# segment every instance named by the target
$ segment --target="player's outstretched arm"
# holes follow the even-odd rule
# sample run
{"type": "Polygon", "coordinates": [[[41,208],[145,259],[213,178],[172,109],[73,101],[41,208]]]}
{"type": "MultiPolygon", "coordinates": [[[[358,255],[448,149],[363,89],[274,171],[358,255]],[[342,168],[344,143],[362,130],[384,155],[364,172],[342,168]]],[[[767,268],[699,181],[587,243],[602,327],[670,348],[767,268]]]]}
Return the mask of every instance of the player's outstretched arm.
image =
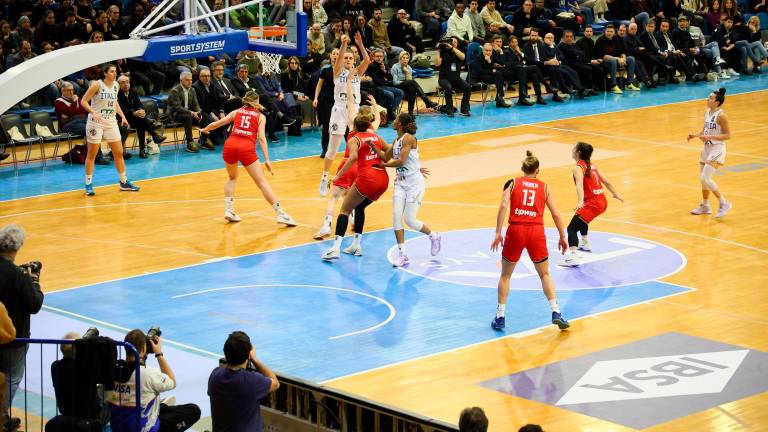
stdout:
{"type": "Polygon", "coordinates": [[[218,120],[210,123],[203,128],[198,129],[200,132],[206,134],[213,130],[230,123],[233,121],[235,116],[237,112],[233,111],[224,117],[218,120]]]}
{"type": "Polygon", "coordinates": [[[624,199],[620,197],[613,186],[608,180],[602,173],[598,173],[598,176],[602,184],[604,184],[606,188],[610,191],[613,197],[623,203],[624,203],[624,199]]]}

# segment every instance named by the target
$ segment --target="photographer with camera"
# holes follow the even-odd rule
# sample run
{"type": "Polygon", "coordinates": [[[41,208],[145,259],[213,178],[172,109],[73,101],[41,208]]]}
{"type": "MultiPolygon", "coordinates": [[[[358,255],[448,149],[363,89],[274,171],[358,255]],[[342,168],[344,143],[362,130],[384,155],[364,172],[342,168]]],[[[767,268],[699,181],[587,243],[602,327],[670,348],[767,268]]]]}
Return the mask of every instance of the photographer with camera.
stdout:
{"type": "MultiPolygon", "coordinates": [[[[16,338],[30,338],[30,316],[37,313],[42,307],[44,296],[39,283],[40,273],[42,264],[38,262],[32,262],[17,266],[14,262],[17,255],[25,240],[25,232],[19,225],[7,225],[0,230],[0,301],[6,308],[16,331],[16,338]]],[[[16,342],[12,342],[0,346],[0,372],[5,373],[10,383],[10,392],[5,391],[9,398],[5,400],[2,408],[4,413],[8,413],[9,407],[25,371],[26,355],[28,345],[16,342]]]]}
{"type": "Polygon", "coordinates": [[[465,54],[458,47],[458,39],[455,37],[449,37],[441,40],[438,46],[438,52],[435,63],[439,70],[438,80],[438,84],[445,92],[446,111],[449,117],[453,117],[455,110],[453,103],[453,90],[462,92],[463,96],[461,101],[460,112],[462,116],[470,116],[470,106],[469,102],[471,94],[471,85],[460,77],[461,66],[464,62],[465,58],[465,54]]]}
{"type": "Polygon", "coordinates": [[[235,331],[230,334],[224,345],[224,358],[221,365],[211,372],[208,383],[208,394],[210,398],[212,422],[212,432],[262,432],[262,422],[260,410],[260,400],[279,388],[279,383],[276,375],[256,357],[256,352],[247,334],[241,331],[235,331]]]}
{"type": "Polygon", "coordinates": [[[135,381],[135,356],[127,350],[125,359],[117,362],[115,389],[108,394],[109,403],[112,407],[110,423],[112,432],[183,431],[188,429],[200,419],[201,411],[197,405],[191,404],[172,406],[161,403],[159,395],[176,388],[176,378],[163,352],[159,328],[153,327],[146,336],[140,329],[131,330],[123,340],[134,346],[139,354],[141,366],[140,373],[141,417],[140,428],[136,430],[135,381]],[[148,352],[155,355],[159,368],[147,367],[145,364],[148,352]]]}

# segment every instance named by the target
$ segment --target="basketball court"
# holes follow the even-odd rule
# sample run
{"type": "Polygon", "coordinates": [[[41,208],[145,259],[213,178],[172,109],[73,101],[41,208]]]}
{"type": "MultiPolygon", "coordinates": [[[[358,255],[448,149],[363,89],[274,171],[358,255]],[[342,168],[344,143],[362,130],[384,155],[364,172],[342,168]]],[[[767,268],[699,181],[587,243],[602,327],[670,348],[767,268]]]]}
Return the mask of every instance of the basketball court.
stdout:
{"type": "MultiPolygon", "coordinates": [[[[500,109],[473,104],[471,118],[424,115],[417,117],[421,163],[432,171],[419,218],[443,235],[443,249],[437,257],[429,256],[429,241],[419,233],[406,232],[411,265],[403,269],[392,268],[391,190],[368,208],[362,258],[345,255],[330,264],[319,259],[330,242],[312,241],[326,204],[317,191],[321,168],[318,129],[269,147],[276,174],[268,179],[284,208],[300,223],[294,229],[275,224],[273,212],[242,169],[235,203],[243,222],[228,225],[223,218],[222,188],[226,177],[219,150],[194,154],[167,150],[146,160],[128,160],[128,175],[142,188],[140,193],[119,193],[113,167],[96,167],[96,196],[86,197],[82,190],[83,167],[54,163],[0,169],[0,223],[21,223],[29,236],[17,262],[43,261],[42,285],[46,294],[44,309],[32,319],[32,337],[55,338],[93,326],[118,339],[129,329],[162,326],[166,355],[179,381],[174,393],[179,403],[196,402],[204,410],[199,430],[211,422],[206,387],[209,371],[217,365],[227,333],[243,329],[253,338],[259,356],[278,373],[295,376],[454,424],[464,406],[483,406],[495,431],[511,431],[527,423],[540,423],[546,431],[688,430],[762,430],[768,428],[768,332],[768,232],[768,152],[763,139],[768,128],[768,78],[760,76],[728,81],[725,106],[731,127],[727,164],[715,178],[735,209],[723,219],[688,214],[701,200],[697,170],[700,142],[686,142],[685,135],[701,129],[707,94],[724,83],[687,84],[622,95],[610,94],[543,107],[500,109]],[[512,280],[505,333],[492,330],[500,255],[489,251],[503,182],[517,175],[527,149],[541,159],[541,172],[567,222],[577,199],[571,176],[571,147],[579,140],[596,146],[593,161],[627,200],[624,204],[609,199],[608,211],[589,226],[593,248],[579,268],[558,268],[557,235],[547,215],[550,264],[563,312],[573,325],[564,333],[549,323],[549,310],[530,260],[524,256],[512,280]]],[[[37,389],[51,379],[44,370],[28,370],[26,388],[37,389]]],[[[32,415],[51,416],[53,392],[27,392],[28,397],[50,401],[32,415]]],[[[391,143],[395,132],[387,127],[379,133],[391,143]]],[[[53,354],[29,352],[48,364],[53,354]]]]}

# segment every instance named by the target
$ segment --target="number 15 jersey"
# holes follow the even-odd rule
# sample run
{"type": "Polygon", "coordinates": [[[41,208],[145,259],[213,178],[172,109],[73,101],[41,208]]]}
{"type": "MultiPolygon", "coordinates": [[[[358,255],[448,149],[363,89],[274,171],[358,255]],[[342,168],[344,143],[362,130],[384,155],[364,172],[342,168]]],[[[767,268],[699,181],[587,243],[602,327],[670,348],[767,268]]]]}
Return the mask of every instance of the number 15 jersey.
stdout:
{"type": "Polygon", "coordinates": [[[510,192],[510,214],[508,220],[509,224],[530,224],[543,225],[543,218],[544,208],[546,201],[546,184],[539,179],[528,177],[519,177],[515,179],[513,188],[510,192]]]}

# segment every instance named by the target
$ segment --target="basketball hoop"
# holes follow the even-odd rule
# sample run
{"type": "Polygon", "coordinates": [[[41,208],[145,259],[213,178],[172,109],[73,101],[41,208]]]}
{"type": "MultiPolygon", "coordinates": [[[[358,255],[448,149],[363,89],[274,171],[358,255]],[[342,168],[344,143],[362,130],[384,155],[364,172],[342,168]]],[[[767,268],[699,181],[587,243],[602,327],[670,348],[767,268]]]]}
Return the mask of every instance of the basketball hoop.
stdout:
{"type": "MultiPolygon", "coordinates": [[[[286,27],[282,26],[256,26],[249,29],[249,42],[254,43],[265,40],[276,41],[283,41],[288,33],[286,27]]],[[[281,71],[280,66],[280,61],[283,55],[260,51],[256,51],[256,55],[262,63],[263,71],[279,75],[281,71]]]]}

